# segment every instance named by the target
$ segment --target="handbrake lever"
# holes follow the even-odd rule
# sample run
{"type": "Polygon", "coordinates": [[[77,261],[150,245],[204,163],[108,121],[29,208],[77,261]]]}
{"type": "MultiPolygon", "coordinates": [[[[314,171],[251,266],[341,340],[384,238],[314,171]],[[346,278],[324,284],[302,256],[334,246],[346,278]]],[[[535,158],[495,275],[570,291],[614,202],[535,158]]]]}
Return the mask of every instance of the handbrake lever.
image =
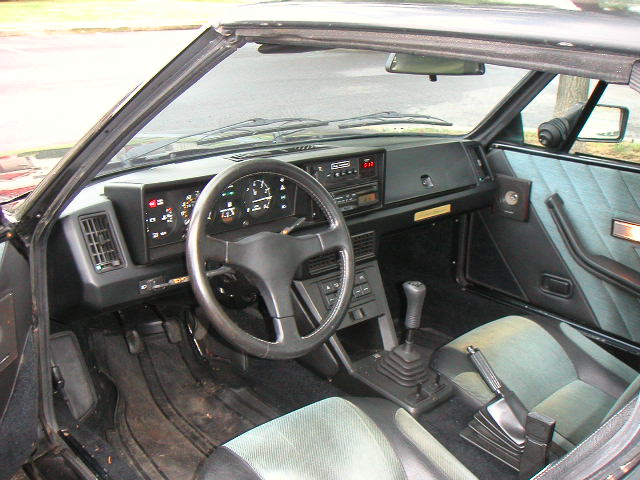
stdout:
{"type": "Polygon", "coordinates": [[[468,346],[467,351],[472,362],[480,375],[491,391],[499,396],[487,405],[486,410],[500,428],[512,438],[515,443],[522,446],[525,441],[525,425],[527,420],[528,410],[514,392],[504,385],[495,372],[484,355],[479,349],[472,346],[468,346]]]}

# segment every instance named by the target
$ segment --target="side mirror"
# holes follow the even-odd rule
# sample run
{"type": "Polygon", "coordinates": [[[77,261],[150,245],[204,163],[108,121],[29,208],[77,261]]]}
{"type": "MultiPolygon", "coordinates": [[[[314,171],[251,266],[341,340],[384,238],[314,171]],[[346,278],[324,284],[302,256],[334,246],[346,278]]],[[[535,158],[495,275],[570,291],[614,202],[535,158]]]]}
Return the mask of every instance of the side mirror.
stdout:
{"type": "Polygon", "coordinates": [[[620,143],[624,138],[629,117],[629,110],[625,107],[606,105],[597,105],[592,112],[587,120],[576,141],[587,142],[614,143],[620,143]]]}
{"type": "Polygon", "coordinates": [[[539,125],[538,130],[538,140],[540,144],[549,149],[555,149],[562,145],[566,140],[574,127],[584,107],[584,103],[579,102],[566,111],[564,116],[554,118],[539,125]]]}
{"type": "Polygon", "coordinates": [[[392,73],[398,73],[424,75],[432,77],[439,75],[481,75],[485,73],[485,65],[481,63],[470,61],[401,53],[392,53],[388,58],[385,67],[386,71],[392,73]]]}

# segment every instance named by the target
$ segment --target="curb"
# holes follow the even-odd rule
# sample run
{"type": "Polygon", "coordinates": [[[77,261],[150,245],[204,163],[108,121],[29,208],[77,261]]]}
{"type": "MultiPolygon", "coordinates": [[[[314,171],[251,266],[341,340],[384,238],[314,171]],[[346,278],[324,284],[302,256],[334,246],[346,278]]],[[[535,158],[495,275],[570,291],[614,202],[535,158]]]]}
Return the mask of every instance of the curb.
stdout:
{"type": "Polygon", "coordinates": [[[102,27],[101,26],[89,27],[45,28],[34,28],[27,30],[0,30],[0,37],[37,35],[44,34],[78,34],[101,33],[109,33],[147,31],[187,30],[199,29],[208,22],[199,23],[195,22],[194,23],[177,25],[164,25],[132,26],[102,27]]]}

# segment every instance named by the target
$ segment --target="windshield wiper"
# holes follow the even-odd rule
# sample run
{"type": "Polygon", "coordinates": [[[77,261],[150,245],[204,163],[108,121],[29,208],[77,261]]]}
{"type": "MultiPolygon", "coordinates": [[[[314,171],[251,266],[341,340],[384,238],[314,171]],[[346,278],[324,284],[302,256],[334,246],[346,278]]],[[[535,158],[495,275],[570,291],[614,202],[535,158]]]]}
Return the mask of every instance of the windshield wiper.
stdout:
{"type": "Polygon", "coordinates": [[[287,130],[327,125],[329,122],[301,117],[292,117],[290,118],[278,118],[274,119],[254,118],[217,128],[183,135],[174,138],[132,148],[120,161],[131,164],[146,158],[150,155],[183,140],[193,137],[203,137],[194,142],[198,145],[208,145],[232,139],[264,133],[278,132],[287,130]]]}
{"type": "Polygon", "coordinates": [[[328,125],[327,121],[301,117],[294,117],[292,118],[266,119],[260,118],[255,118],[210,131],[207,135],[197,141],[197,145],[208,145],[214,143],[218,143],[222,141],[260,134],[279,132],[294,129],[302,129],[328,125]]]}
{"type": "Polygon", "coordinates": [[[363,115],[345,119],[331,121],[330,123],[335,124],[340,129],[352,128],[366,126],[392,124],[396,123],[417,124],[423,124],[443,126],[452,126],[452,123],[442,119],[428,115],[420,114],[405,114],[392,111],[386,111],[372,114],[363,115]]]}

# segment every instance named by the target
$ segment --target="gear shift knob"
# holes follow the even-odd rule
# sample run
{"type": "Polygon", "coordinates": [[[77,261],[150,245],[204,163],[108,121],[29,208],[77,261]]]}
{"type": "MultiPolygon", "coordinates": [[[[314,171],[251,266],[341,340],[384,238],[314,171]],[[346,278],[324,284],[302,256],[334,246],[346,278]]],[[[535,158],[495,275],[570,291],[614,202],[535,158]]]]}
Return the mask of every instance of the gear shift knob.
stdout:
{"type": "Polygon", "coordinates": [[[419,328],[421,321],[422,313],[426,292],[426,287],[422,282],[416,281],[407,281],[403,283],[403,289],[405,293],[407,301],[407,307],[405,319],[405,327],[408,329],[414,329],[419,328]]]}

